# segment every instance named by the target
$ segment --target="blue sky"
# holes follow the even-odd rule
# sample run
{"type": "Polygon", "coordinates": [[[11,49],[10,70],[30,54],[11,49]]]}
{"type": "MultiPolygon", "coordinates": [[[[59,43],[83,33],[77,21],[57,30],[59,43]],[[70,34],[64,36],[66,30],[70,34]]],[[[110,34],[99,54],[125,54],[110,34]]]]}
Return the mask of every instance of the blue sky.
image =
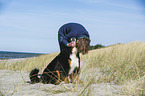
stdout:
{"type": "Polygon", "coordinates": [[[91,39],[91,45],[101,44],[106,46],[118,43],[126,43],[134,41],[141,41],[145,42],[145,0],[0,0],[0,51],[12,51],[23,52],[46,53],[50,53],[59,51],[59,47],[57,37],[58,30],[63,24],[71,22],[76,22],[82,24],[88,31],[90,35],[91,39]]]}

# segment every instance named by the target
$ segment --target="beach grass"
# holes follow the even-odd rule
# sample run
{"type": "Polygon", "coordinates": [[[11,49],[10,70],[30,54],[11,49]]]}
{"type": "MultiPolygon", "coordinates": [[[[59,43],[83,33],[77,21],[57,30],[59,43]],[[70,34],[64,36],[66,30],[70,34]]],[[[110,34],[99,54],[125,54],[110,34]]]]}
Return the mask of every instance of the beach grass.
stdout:
{"type": "MultiPolygon", "coordinates": [[[[97,82],[102,83],[100,82],[105,82],[117,84],[122,84],[126,81],[139,79],[145,75],[145,43],[143,42],[132,42],[134,43],[124,44],[120,44],[113,46],[112,46],[105,48],[96,50],[89,52],[89,54],[82,56],[82,60],[85,60],[86,62],[84,70],[87,68],[94,70],[92,69],[98,68],[98,69],[102,76],[98,77],[98,78],[97,82]]],[[[81,71],[84,72],[86,71],[81,71]]]]}
{"type": "MultiPolygon", "coordinates": [[[[130,42],[132,43],[122,44],[118,44],[95,50],[89,51],[89,53],[85,55],[81,55],[81,68],[80,77],[82,82],[81,89],[79,89],[79,84],[72,87],[71,91],[73,91],[78,92],[80,96],[92,94],[91,92],[93,92],[91,86],[94,84],[108,84],[121,86],[118,90],[118,95],[135,95],[133,96],[145,95],[145,42],[130,42]]],[[[38,57],[33,58],[29,58],[17,61],[11,61],[9,60],[5,61],[1,61],[0,66],[0,70],[17,70],[29,72],[33,69],[37,67],[41,70],[39,71],[42,72],[43,70],[54,58],[56,56],[59,54],[58,52],[46,55],[42,55],[38,57]]],[[[60,93],[61,91],[56,90],[60,93]]]]}
{"type": "Polygon", "coordinates": [[[97,83],[107,83],[121,85],[125,86],[121,89],[119,90],[123,90],[119,93],[123,94],[132,95],[136,96],[140,94],[141,94],[145,95],[145,42],[130,42],[132,43],[124,44],[119,44],[101,49],[90,51],[89,54],[82,56],[82,60],[86,61],[85,62],[85,64],[81,71],[85,76],[83,74],[83,80],[86,84],[89,80],[91,84],[97,83]],[[86,70],[87,68],[87,72],[86,70]]]}
{"type": "Polygon", "coordinates": [[[41,72],[49,63],[50,61],[51,63],[51,59],[52,61],[57,54],[58,56],[58,52],[55,53],[43,55],[41,55],[38,57],[26,58],[17,60],[13,59],[15,60],[5,60],[1,61],[0,68],[1,69],[5,70],[4,69],[12,70],[16,71],[14,70],[19,70],[29,72],[33,69],[37,67],[40,69],[41,72]]]}

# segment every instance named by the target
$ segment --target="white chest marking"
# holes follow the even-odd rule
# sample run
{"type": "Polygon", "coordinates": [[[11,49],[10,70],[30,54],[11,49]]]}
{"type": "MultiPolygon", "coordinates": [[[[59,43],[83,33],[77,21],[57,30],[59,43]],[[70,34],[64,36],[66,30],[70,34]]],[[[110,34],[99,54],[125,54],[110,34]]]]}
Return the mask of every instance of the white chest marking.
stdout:
{"type": "Polygon", "coordinates": [[[75,46],[72,51],[72,54],[70,55],[71,61],[71,65],[70,63],[71,67],[70,65],[69,75],[73,72],[76,67],[79,67],[79,60],[76,55],[77,53],[77,48],[75,46]]]}

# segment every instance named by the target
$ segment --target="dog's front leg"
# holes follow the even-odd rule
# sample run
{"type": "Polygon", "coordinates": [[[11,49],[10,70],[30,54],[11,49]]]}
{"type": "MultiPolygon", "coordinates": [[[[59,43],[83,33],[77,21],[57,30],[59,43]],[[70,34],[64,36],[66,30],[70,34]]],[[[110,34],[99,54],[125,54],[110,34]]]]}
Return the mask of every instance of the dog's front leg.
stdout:
{"type": "Polygon", "coordinates": [[[76,67],[73,72],[73,74],[72,72],[69,76],[71,80],[72,83],[83,83],[80,81],[79,74],[79,69],[80,68],[76,67]]]}
{"type": "Polygon", "coordinates": [[[65,83],[69,84],[69,78],[67,77],[63,77],[62,79],[65,83]]]}

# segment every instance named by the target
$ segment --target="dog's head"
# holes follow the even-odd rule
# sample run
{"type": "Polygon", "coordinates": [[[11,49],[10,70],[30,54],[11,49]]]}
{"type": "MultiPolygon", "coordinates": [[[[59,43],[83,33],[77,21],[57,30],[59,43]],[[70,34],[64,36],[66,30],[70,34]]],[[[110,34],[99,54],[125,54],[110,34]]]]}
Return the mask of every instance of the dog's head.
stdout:
{"type": "Polygon", "coordinates": [[[90,45],[90,39],[86,37],[77,39],[73,37],[72,39],[71,37],[71,42],[75,42],[76,44],[75,48],[76,47],[78,51],[78,52],[84,54],[88,52],[90,45]]]}

